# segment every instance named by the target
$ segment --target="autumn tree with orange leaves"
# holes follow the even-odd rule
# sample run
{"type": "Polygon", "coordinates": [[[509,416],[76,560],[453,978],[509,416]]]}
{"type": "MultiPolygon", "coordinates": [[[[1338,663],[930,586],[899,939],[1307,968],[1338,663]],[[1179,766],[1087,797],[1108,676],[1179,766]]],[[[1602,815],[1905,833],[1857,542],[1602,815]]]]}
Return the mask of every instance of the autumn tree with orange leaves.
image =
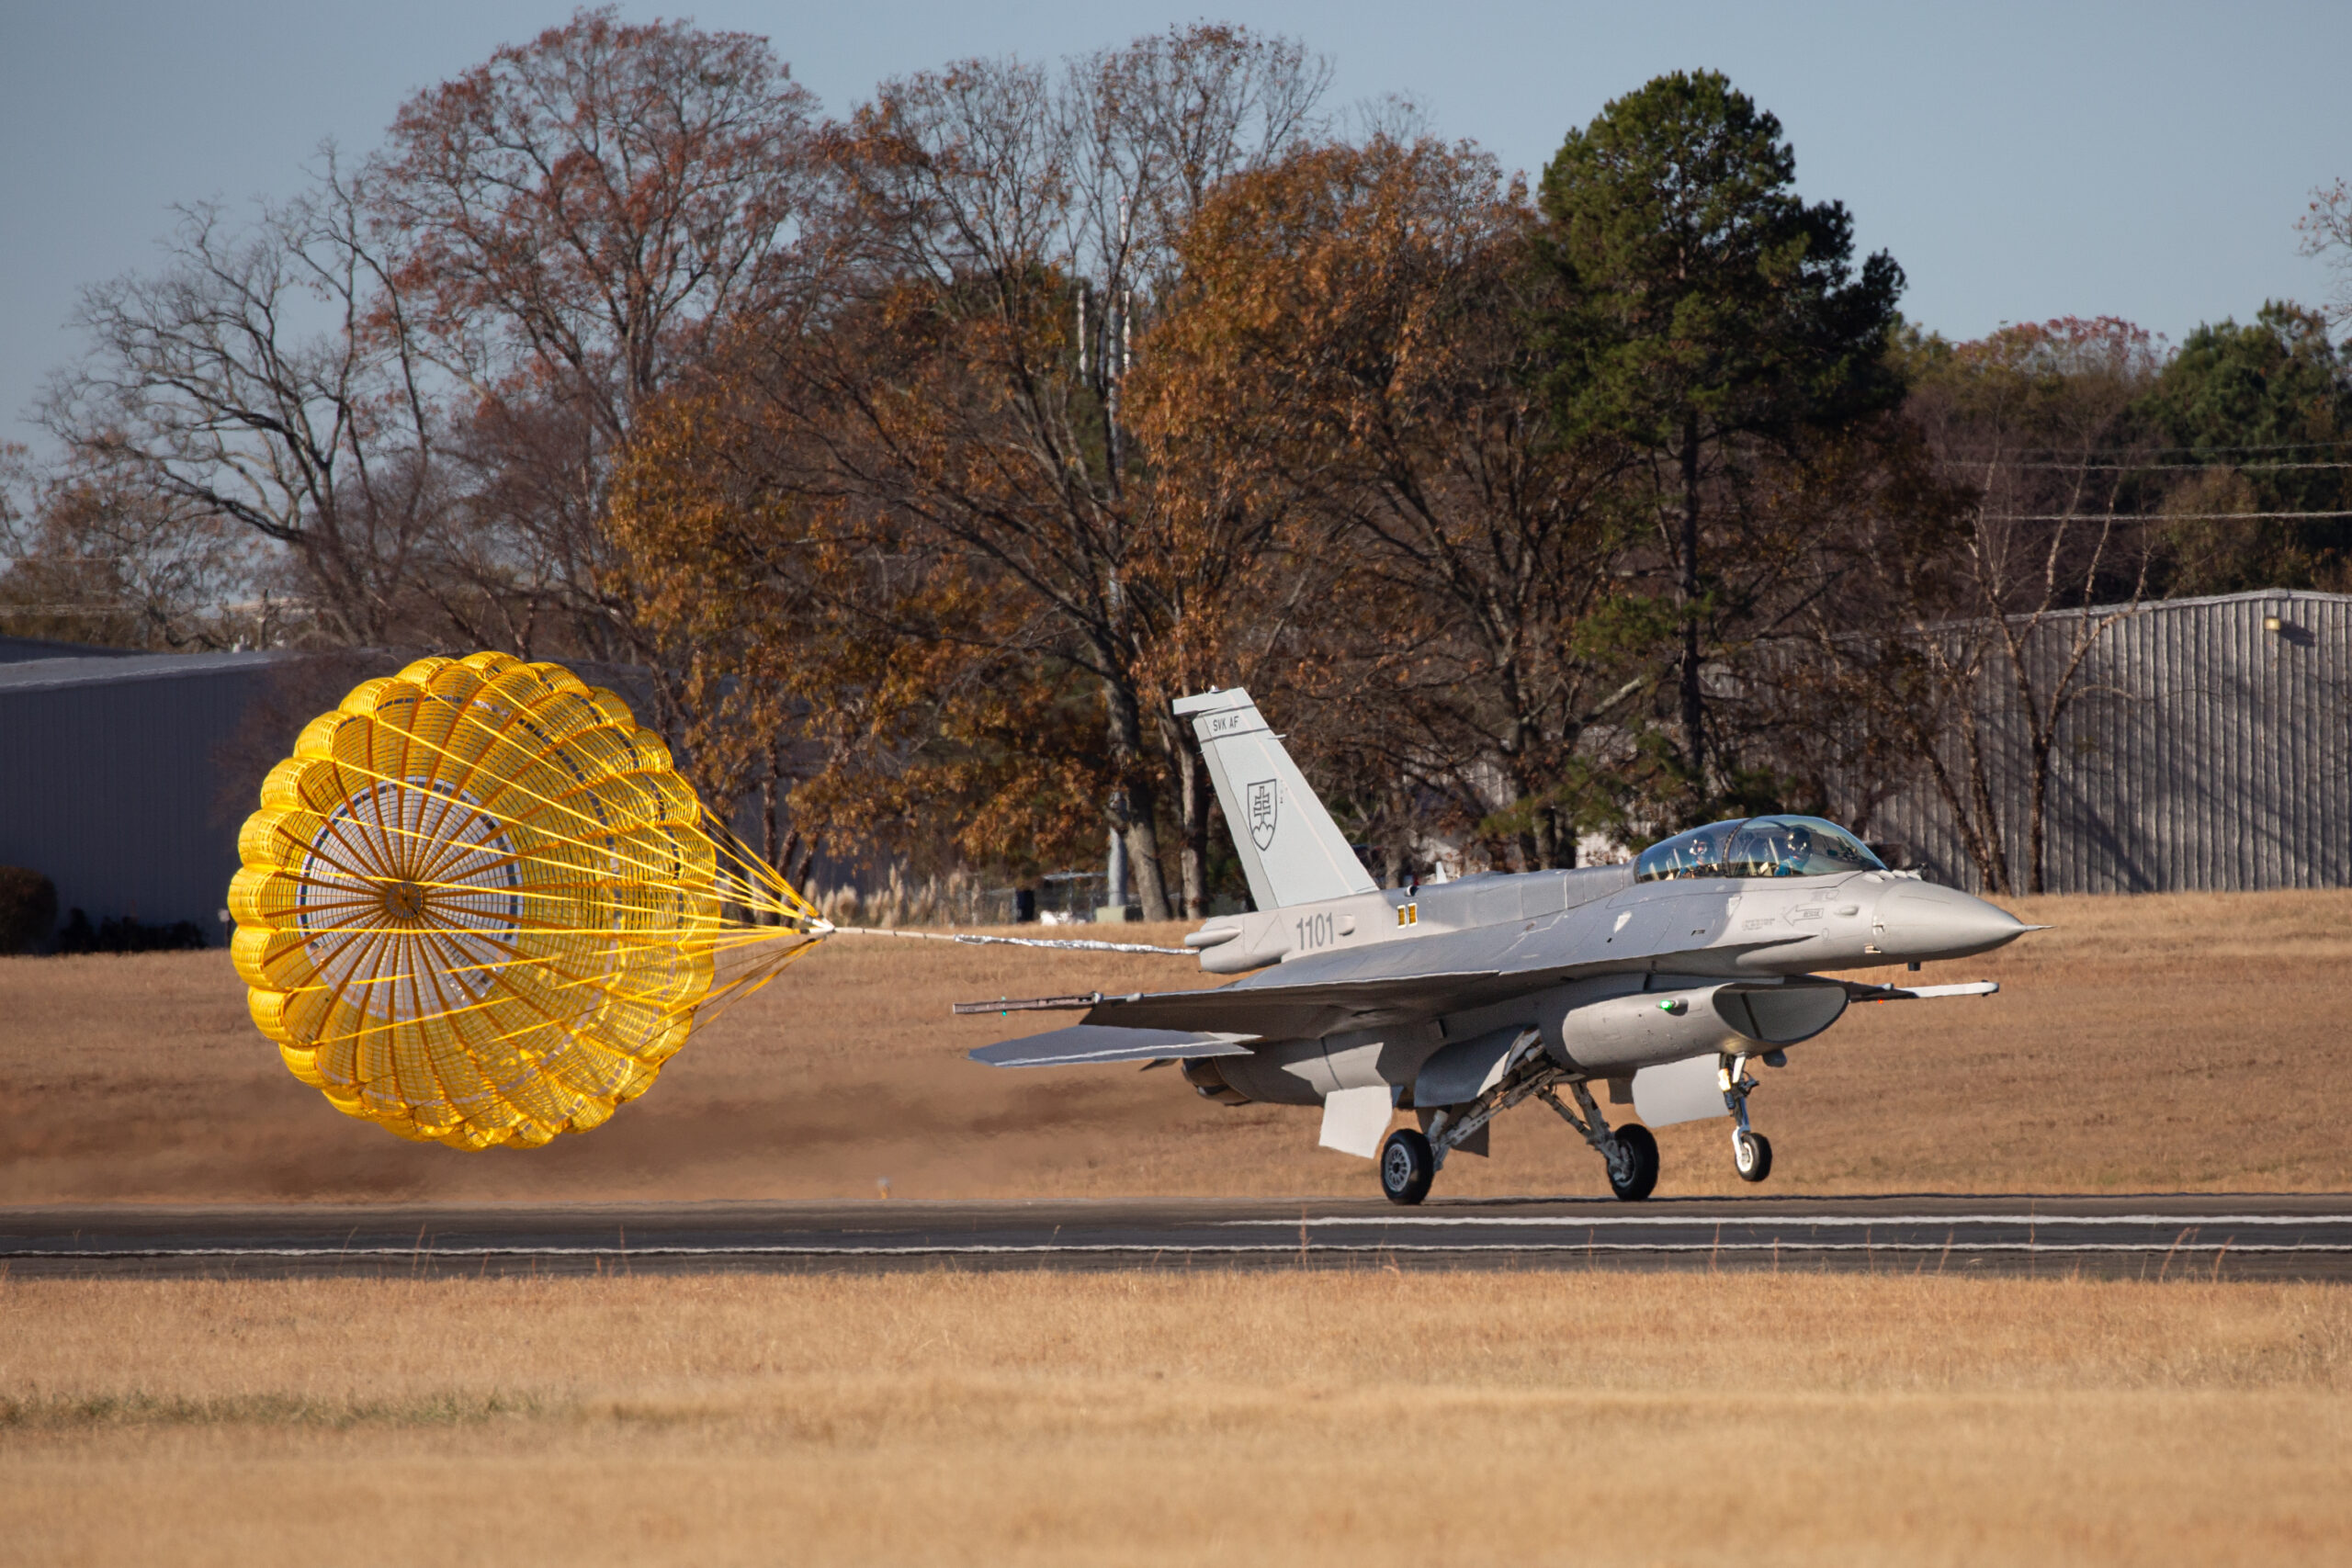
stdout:
{"type": "Polygon", "coordinates": [[[797,433],[772,419],[774,406],[719,378],[650,405],[615,474],[608,525],[630,566],[646,615],[679,651],[682,707],[696,784],[716,800],[756,793],[763,854],[789,875],[804,874],[820,841],[836,857],[862,852],[909,857],[922,871],[979,863],[1028,876],[1100,852],[1101,805],[1110,784],[1092,747],[1097,706],[1050,658],[1027,608],[965,558],[888,514],[876,514],[794,481],[801,468],[785,450],[797,433]]]}
{"type": "Polygon", "coordinates": [[[1611,571],[1625,543],[1611,485],[1623,455],[1608,442],[1566,443],[1554,437],[1530,360],[1528,324],[1550,281],[1531,243],[1535,220],[1523,191],[1475,150],[1376,136],[1366,146],[1321,145],[1233,180],[1206,206],[1183,243],[1184,282],[1154,335],[1138,420],[1170,486],[1275,513],[1290,580],[1318,584],[1312,615],[1290,615],[1288,668],[1320,702],[1313,749],[1351,784],[1349,805],[1397,873],[1409,858],[1413,833],[1450,825],[1482,841],[1493,861],[1529,867],[1574,864],[1577,829],[1606,809],[1595,778],[1596,744],[1653,679],[1626,645],[1643,617],[1611,571]]]}
{"type": "MultiPolygon", "coordinates": [[[[934,686],[981,689],[973,673],[1016,648],[1059,715],[1071,674],[1088,686],[1097,719],[1074,751],[1061,723],[1028,730],[1019,743],[1046,776],[1105,781],[1095,807],[1123,841],[1146,918],[1170,916],[1160,832],[1174,779],[1183,907],[1198,914],[1206,899],[1207,790],[1168,702],[1217,658],[1217,637],[1204,628],[1217,582],[1257,556],[1253,544],[1220,528],[1258,516],[1170,503],[1160,474],[1138,456],[1126,406],[1128,383],[1174,278],[1177,236],[1219,181],[1275,158],[1310,130],[1324,69],[1293,44],[1204,25],[1051,68],[1012,62],[972,62],[887,84],[831,143],[839,254],[852,257],[821,321],[742,339],[722,404],[741,411],[764,487],[821,511],[878,558],[923,560],[926,578],[996,602],[993,631],[914,605],[888,636],[935,639],[934,686]]],[[[1026,725],[1038,715],[1015,704],[989,722],[1026,725]]]]}

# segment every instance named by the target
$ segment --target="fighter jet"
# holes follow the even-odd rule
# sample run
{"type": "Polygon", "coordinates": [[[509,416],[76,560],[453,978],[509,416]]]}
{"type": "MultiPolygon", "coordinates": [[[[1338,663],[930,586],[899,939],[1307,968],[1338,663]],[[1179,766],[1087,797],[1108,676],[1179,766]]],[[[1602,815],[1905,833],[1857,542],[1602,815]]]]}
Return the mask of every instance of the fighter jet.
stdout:
{"type": "Polygon", "coordinates": [[[1204,1098],[1322,1107],[1321,1145],[1375,1161],[1383,1193],[1400,1205],[1420,1202],[1451,1154],[1485,1156],[1492,1118],[1531,1099],[1542,1100],[1601,1156],[1617,1197],[1642,1200],[1657,1183],[1660,1155],[1648,1127],[1728,1115],[1735,1170],[1751,1183],[1770,1175],[1772,1145],[1749,1123],[1750,1063],[1783,1067],[1787,1051],[1833,1026],[1854,1002],[1992,995],[1992,982],[1903,987],[1830,979],[1816,971],[1960,958],[1997,948],[2033,929],[1983,900],[1887,867],[1855,836],[1827,820],[1787,814],[1718,822],[1664,839],[1628,864],[1473,876],[1383,890],[1368,874],[1245,690],[1188,695],[1174,709],[1193,722],[1252,894],[1254,912],[1212,919],[1183,939],[1208,973],[1245,976],[1213,989],[957,1003],[957,1012],[1082,1010],[1080,1023],[972,1051],[975,1060],[1006,1068],[1128,1062],[1175,1066],[1204,1098]],[[1611,1124],[1594,1088],[1640,1119],[1611,1124]],[[1388,1130],[1401,1109],[1419,1125],[1388,1130]]]}

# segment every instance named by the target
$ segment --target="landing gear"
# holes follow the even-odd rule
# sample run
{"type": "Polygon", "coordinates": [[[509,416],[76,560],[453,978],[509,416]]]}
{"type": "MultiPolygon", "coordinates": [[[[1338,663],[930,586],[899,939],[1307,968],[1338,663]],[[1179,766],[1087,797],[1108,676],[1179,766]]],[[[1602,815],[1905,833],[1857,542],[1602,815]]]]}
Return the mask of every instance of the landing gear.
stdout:
{"type": "Polygon", "coordinates": [[[1381,1153],[1379,1168],[1384,1194],[1399,1204],[1419,1203],[1451,1151],[1475,1137],[1498,1114],[1562,1077],[1561,1070],[1543,1055],[1540,1033],[1530,1028],[1517,1036],[1505,1058],[1499,1080],[1472,1101],[1432,1109],[1422,1131],[1400,1130],[1391,1134],[1381,1153]]]}
{"type": "Polygon", "coordinates": [[[1619,1199],[1631,1201],[1646,1198],[1654,1190],[1659,1171],[1659,1156],[1655,1139],[1647,1128],[1633,1122],[1612,1133],[1586,1084],[1580,1080],[1567,1084],[1582,1112],[1581,1118],[1560,1101],[1548,1081],[1537,1091],[1543,1100],[1605,1159],[1611,1189],[1619,1199]]]}
{"type": "MultiPolygon", "coordinates": [[[[1544,1053],[1538,1032],[1531,1028],[1515,1039],[1492,1086],[1469,1102],[1428,1109],[1424,1130],[1400,1129],[1388,1134],[1376,1162],[1384,1195],[1400,1206],[1420,1203],[1450,1152],[1478,1134],[1495,1116],[1529,1098],[1541,1098],[1604,1159],[1611,1190],[1619,1199],[1630,1201],[1645,1199],[1655,1190],[1660,1169],[1659,1150],[1650,1129],[1634,1122],[1611,1131],[1586,1081],[1544,1053]],[[1578,1107],[1572,1111],[1556,1093],[1565,1085],[1578,1107]]],[[[1740,1075],[1747,1057],[1724,1058],[1737,1065],[1723,1075],[1726,1103],[1738,1116],[1739,1137],[1751,1140],[1757,1156],[1741,1155],[1741,1175],[1756,1181],[1770,1168],[1770,1144],[1746,1128],[1745,1094],[1754,1084],[1740,1075]],[[1752,1163],[1758,1174],[1747,1175],[1752,1163]]]]}
{"type": "Polygon", "coordinates": [[[1725,1055],[1719,1068],[1719,1081],[1727,1109],[1735,1118],[1732,1139],[1735,1171],[1743,1181],[1758,1184],[1769,1177],[1772,1165],[1772,1150],[1769,1139],[1750,1128],[1747,1098],[1758,1084],[1745,1074],[1747,1055],[1725,1055]]]}
{"type": "Polygon", "coordinates": [[[1393,1202],[1408,1206],[1419,1204],[1430,1190],[1436,1170],[1436,1159],[1430,1141],[1419,1131],[1401,1128],[1390,1134],[1383,1148],[1378,1167],[1384,1194],[1393,1202]]]}
{"type": "Polygon", "coordinates": [[[1630,1123],[1615,1131],[1613,1136],[1623,1154],[1622,1162],[1611,1162],[1609,1170],[1610,1186],[1618,1199],[1630,1201],[1645,1199],[1654,1191],[1660,1168],[1659,1153],[1653,1134],[1640,1123],[1630,1123]]]}

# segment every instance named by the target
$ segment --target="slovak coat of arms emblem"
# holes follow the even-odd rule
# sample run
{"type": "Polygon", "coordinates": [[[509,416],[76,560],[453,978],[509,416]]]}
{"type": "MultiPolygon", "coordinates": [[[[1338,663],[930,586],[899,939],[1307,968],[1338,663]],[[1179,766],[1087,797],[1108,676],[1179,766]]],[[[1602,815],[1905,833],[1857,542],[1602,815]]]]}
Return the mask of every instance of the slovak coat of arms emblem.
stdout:
{"type": "Polygon", "coordinates": [[[1269,849],[1274,836],[1278,811],[1279,794],[1276,782],[1268,780],[1250,784],[1247,787],[1247,806],[1250,836],[1261,852],[1269,849]]]}

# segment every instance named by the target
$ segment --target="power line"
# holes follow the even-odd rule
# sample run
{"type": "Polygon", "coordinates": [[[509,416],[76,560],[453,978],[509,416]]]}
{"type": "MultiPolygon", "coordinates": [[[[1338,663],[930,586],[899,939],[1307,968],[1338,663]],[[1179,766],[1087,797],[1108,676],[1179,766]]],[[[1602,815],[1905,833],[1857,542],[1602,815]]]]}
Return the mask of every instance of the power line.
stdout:
{"type": "MultiPolygon", "coordinates": [[[[2352,451],[2352,437],[2347,439],[2240,446],[2204,445],[2153,446],[2140,450],[2149,456],[2312,451],[2352,451]]],[[[2010,457],[2072,457],[2080,455],[2075,448],[2031,448],[2020,447],[2006,452],[2010,457]]],[[[2004,455],[2001,450],[1973,449],[1973,453],[1955,453],[1948,455],[1956,457],[1973,456],[1977,460],[2004,455]]],[[[2131,456],[2125,449],[2107,449],[2115,455],[2131,456]]]]}
{"type": "Polygon", "coordinates": [[[2240,471],[2352,470],[2352,461],[2309,462],[2197,463],[2155,462],[2131,460],[2064,462],[2050,461],[2006,461],[1999,459],[1939,458],[1942,466],[1973,468],[1991,466],[2012,470],[2098,471],[2203,471],[2222,466],[2240,471]]]}
{"type": "Polygon", "coordinates": [[[2156,523],[2199,521],[2271,520],[2323,520],[2352,518],[2352,511],[2312,511],[2175,513],[2084,513],[2052,514],[1980,514],[1985,522],[2076,522],[2156,523]]]}

